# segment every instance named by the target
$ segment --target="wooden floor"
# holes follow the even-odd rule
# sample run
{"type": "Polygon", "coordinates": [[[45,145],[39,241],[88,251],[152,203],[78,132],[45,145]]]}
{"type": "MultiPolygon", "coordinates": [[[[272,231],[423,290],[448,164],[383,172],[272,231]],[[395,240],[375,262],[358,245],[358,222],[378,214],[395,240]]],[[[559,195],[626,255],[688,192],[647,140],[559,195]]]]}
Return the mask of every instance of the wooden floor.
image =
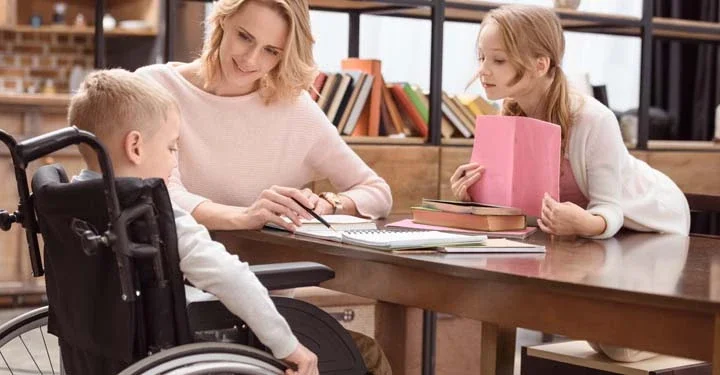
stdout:
{"type": "MultiPolygon", "coordinates": [[[[47,357],[43,358],[30,358],[22,343],[17,339],[8,348],[4,347],[0,348],[2,355],[0,358],[0,375],[10,375],[11,373],[7,370],[7,366],[3,361],[2,356],[8,361],[12,368],[14,374],[40,374],[35,363],[41,368],[43,374],[52,374],[47,357]]],[[[532,345],[540,343],[541,338],[541,334],[538,332],[520,329],[518,331],[516,356],[515,365],[515,374],[519,374],[520,354],[519,346],[523,345],[532,345]]],[[[23,336],[26,344],[32,352],[43,348],[43,336],[35,332],[23,336]]],[[[31,310],[26,308],[16,308],[14,309],[0,309],[0,325],[13,318],[25,312],[31,310]]],[[[51,349],[51,356],[53,359],[53,368],[56,374],[59,374],[56,363],[59,355],[55,348],[57,348],[56,340],[53,335],[44,334],[44,338],[51,349]]]]}

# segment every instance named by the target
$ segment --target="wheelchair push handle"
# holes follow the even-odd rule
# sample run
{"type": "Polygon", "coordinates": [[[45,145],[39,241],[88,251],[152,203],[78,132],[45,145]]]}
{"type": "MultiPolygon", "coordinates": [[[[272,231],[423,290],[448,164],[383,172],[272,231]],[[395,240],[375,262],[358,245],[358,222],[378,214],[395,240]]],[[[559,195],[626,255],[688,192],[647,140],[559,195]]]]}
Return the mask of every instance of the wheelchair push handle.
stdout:
{"type": "Polygon", "coordinates": [[[86,141],[86,135],[75,127],[67,127],[20,142],[17,146],[17,152],[20,159],[26,165],[32,161],[53,152],[74,144],[82,143],[86,141]]]}

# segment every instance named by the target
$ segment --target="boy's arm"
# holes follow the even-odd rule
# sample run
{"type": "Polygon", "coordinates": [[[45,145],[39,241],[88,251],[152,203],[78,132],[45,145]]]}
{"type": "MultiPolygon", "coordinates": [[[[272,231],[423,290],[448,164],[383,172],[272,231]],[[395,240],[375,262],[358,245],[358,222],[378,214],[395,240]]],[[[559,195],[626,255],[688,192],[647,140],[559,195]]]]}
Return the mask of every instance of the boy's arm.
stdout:
{"type": "Polygon", "coordinates": [[[276,358],[286,358],[298,347],[298,342],[286,321],[278,312],[269,296],[266,288],[262,285],[246,263],[241,261],[234,255],[229,254],[223,245],[212,240],[206,228],[196,222],[192,216],[183,210],[175,208],[174,212],[178,237],[178,249],[180,257],[180,267],[186,278],[198,288],[213,294],[233,313],[245,321],[262,342],[271,349],[276,358]]]}

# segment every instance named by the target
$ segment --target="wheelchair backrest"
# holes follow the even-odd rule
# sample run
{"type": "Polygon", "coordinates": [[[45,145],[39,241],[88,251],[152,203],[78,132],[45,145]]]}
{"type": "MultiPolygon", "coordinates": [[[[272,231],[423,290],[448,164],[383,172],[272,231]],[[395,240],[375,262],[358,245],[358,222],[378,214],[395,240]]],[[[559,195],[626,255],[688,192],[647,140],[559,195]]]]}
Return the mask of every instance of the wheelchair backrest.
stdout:
{"type": "Polygon", "coordinates": [[[158,246],[160,251],[151,257],[133,257],[130,249],[121,249],[119,254],[105,244],[89,247],[87,241],[88,230],[99,235],[107,232],[110,221],[106,204],[106,192],[101,178],[69,183],[63,168],[58,165],[48,165],[38,169],[32,180],[33,201],[39,230],[43,238],[47,294],[50,307],[49,330],[59,337],[64,364],[69,373],[113,373],[157,350],[190,342],[182,275],[180,270],[173,213],[167,190],[161,179],[116,178],[115,183],[121,214],[140,205],[151,205],[156,223],[150,223],[145,216],[129,222],[127,228],[111,228],[115,230],[126,230],[129,238],[128,247],[136,247],[140,244],[158,246]],[[131,280],[135,296],[127,299],[120,282],[124,276],[131,280]]]}

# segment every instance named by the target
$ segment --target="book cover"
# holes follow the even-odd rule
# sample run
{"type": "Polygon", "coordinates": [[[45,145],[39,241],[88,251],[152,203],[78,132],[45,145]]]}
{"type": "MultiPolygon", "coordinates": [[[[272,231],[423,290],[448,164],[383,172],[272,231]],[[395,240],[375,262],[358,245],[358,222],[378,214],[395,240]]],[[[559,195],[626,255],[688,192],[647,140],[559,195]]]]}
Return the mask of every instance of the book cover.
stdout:
{"type": "Polygon", "coordinates": [[[477,230],[486,231],[498,231],[521,230],[526,228],[526,217],[522,215],[478,215],[448,212],[421,207],[411,207],[413,221],[416,223],[477,230]]]}
{"type": "Polygon", "coordinates": [[[543,196],[546,192],[555,199],[559,199],[559,180],[561,128],[557,125],[527,117],[499,116],[478,116],[476,124],[475,138],[471,157],[471,161],[485,167],[484,176],[467,190],[474,202],[516,207],[520,209],[527,215],[540,217],[543,196]]]}

